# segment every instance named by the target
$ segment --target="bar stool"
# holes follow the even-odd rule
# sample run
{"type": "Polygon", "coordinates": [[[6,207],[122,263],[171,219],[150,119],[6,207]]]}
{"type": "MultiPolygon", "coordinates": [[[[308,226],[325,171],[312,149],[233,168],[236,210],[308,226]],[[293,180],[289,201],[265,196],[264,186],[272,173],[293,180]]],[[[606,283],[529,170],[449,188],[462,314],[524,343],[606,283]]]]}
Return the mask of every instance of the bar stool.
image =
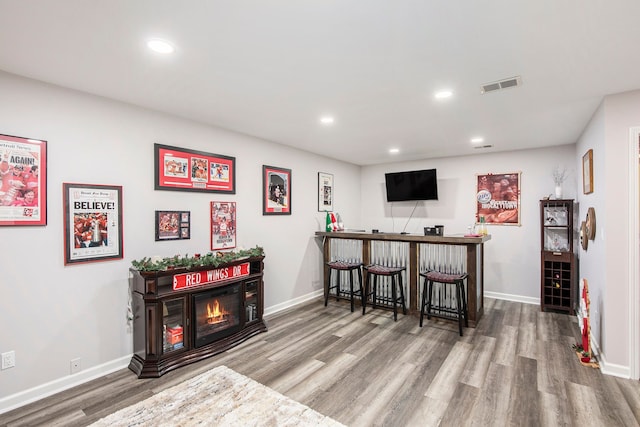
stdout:
{"type": "Polygon", "coordinates": [[[363,264],[359,262],[336,261],[332,261],[326,263],[329,268],[328,275],[328,286],[325,295],[325,308],[328,304],[328,300],[331,289],[336,289],[336,299],[338,300],[341,294],[350,294],[351,312],[354,312],[354,295],[362,296],[362,270],[361,268],[363,264]],[[348,271],[350,280],[350,289],[348,292],[341,289],[341,271],[348,271]],[[357,271],[359,279],[359,289],[354,291],[354,272],[357,271]],[[336,283],[333,287],[331,284],[331,275],[333,270],[336,270],[338,274],[336,283]]]}
{"type": "Polygon", "coordinates": [[[467,304],[464,287],[464,280],[469,276],[465,273],[457,274],[451,274],[443,273],[433,270],[421,272],[420,276],[424,277],[420,318],[420,327],[423,327],[423,317],[426,311],[427,318],[429,319],[433,316],[447,319],[458,320],[459,330],[460,337],[463,335],[463,320],[465,327],[468,327],[468,321],[467,304]],[[447,287],[453,285],[455,291],[452,295],[455,300],[456,308],[439,304],[434,307],[433,300],[433,287],[434,283],[442,285],[441,291],[446,297],[447,287]],[[432,314],[432,309],[437,312],[432,314]]]}
{"type": "Polygon", "coordinates": [[[362,300],[363,304],[363,315],[365,314],[366,308],[366,302],[369,296],[372,295],[372,308],[376,308],[377,301],[381,301],[393,304],[394,316],[394,321],[397,321],[397,303],[401,302],[404,316],[407,314],[404,293],[404,288],[402,282],[402,273],[406,267],[391,267],[375,264],[371,264],[364,267],[364,270],[367,272],[364,293],[362,300]],[[385,276],[391,278],[392,288],[392,297],[377,297],[377,280],[378,276],[385,276]],[[396,283],[399,287],[400,291],[400,298],[397,293],[396,283]],[[373,288],[371,291],[371,277],[373,277],[373,288]],[[396,281],[396,276],[398,280],[396,281]]]}

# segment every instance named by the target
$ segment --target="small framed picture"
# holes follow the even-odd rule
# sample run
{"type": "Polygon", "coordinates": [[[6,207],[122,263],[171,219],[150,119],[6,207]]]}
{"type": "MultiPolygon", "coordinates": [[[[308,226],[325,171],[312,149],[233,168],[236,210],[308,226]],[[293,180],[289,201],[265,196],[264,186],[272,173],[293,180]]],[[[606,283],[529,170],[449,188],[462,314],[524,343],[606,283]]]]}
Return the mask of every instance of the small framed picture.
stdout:
{"type": "Polygon", "coordinates": [[[582,159],[583,167],[583,194],[589,194],[594,191],[593,186],[593,150],[589,149],[585,154],[582,159]]]}
{"type": "Polygon", "coordinates": [[[291,202],[291,197],[292,175],[291,169],[263,165],[263,185],[262,189],[263,195],[263,215],[290,215],[292,211],[291,202]]]}
{"type": "Polygon", "coordinates": [[[329,211],[333,211],[333,175],[328,173],[318,172],[318,212],[329,211]]]}
{"type": "Polygon", "coordinates": [[[65,253],[64,264],[91,262],[123,258],[122,193],[122,186],[79,184],[63,183],[64,229],[64,235],[65,253]]]}
{"type": "Polygon", "coordinates": [[[236,247],[236,202],[229,202],[211,201],[211,250],[222,250],[231,249],[236,247]]]}
{"type": "Polygon", "coordinates": [[[159,211],[155,211],[155,240],[158,241],[171,240],[190,239],[190,211],[171,211],[161,210],[159,211]]]}

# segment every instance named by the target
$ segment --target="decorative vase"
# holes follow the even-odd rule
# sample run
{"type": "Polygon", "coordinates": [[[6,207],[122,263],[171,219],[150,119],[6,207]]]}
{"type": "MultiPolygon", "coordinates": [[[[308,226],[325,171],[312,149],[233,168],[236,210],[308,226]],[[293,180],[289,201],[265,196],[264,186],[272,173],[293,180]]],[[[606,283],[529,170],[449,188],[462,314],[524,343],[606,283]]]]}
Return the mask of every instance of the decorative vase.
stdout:
{"type": "Polygon", "coordinates": [[[556,185],[555,188],[555,195],[556,199],[561,199],[562,197],[562,189],[561,185],[556,185]]]}

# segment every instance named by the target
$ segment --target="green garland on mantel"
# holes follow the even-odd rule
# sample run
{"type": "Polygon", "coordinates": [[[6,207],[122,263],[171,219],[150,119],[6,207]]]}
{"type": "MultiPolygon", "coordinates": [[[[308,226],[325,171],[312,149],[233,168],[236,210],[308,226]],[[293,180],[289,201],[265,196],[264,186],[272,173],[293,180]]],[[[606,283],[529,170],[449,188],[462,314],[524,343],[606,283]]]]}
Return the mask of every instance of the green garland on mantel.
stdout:
{"type": "Polygon", "coordinates": [[[256,246],[255,248],[238,250],[239,251],[219,252],[214,253],[210,252],[205,255],[196,254],[191,257],[187,254],[183,256],[177,255],[160,259],[145,257],[140,260],[133,260],[132,264],[135,269],[141,272],[150,272],[163,271],[171,269],[201,267],[210,266],[215,268],[219,266],[242,258],[264,256],[264,251],[262,247],[256,246]]]}

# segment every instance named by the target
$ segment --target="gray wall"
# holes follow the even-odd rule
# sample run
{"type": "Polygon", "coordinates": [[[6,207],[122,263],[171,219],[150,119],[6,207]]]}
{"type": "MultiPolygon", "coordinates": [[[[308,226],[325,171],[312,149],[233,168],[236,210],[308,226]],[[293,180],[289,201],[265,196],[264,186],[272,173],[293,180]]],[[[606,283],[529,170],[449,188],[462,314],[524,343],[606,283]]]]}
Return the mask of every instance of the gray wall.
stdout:
{"type": "Polygon", "coordinates": [[[364,228],[401,232],[406,225],[406,232],[422,232],[424,226],[445,225],[445,234],[465,234],[468,226],[474,223],[476,202],[476,174],[499,174],[521,172],[521,225],[487,225],[492,240],[485,244],[485,295],[531,303],[539,303],[540,289],[540,247],[539,200],[553,193],[555,187],[552,175],[553,166],[567,167],[568,177],[563,186],[563,197],[573,199],[576,195],[576,179],[580,177],[575,168],[575,144],[551,148],[469,156],[363,167],[361,181],[362,192],[368,196],[363,198],[362,215],[364,228]],[[384,172],[437,168],[439,200],[419,202],[411,218],[416,202],[396,202],[392,204],[386,202],[384,186],[384,172]]]}
{"type": "MultiPolygon", "coordinates": [[[[621,135],[637,113],[628,101],[640,104],[638,96],[613,99],[616,119],[596,118],[594,127],[587,130],[577,150],[576,144],[544,149],[359,167],[265,141],[140,108],[0,73],[2,133],[48,141],[48,225],[44,227],[0,227],[0,237],[4,243],[0,267],[0,322],[3,326],[0,352],[16,351],[16,368],[0,371],[0,412],[127,365],[132,351],[132,334],[125,315],[128,301],[128,271],[131,260],[154,255],[166,256],[209,251],[209,202],[218,199],[238,202],[238,244],[245,247],[264,246],[267,257],[265,261],[266,313],[272,313],[319,294],[321,287],[321,242],[312,236],[315,231],[324,229],[324,214],[317,212],[317,171],[335,174],[335,209],[340,212],[347,228],[418,232],[426,225],[444,224],[446,233],[464,233],[475,214],[475,174],[521,172],[521,226],[489,226],[492,239],[486,246],[486,295],[535,303],[539,302],[539,199],[553,192],[552,170],[555,165],[566,166],[571,174],[564,186],[564,197],[581,199],[581,155],[593,145],[596,174],[596,194],[581,203],[581,218],[591,202],[604,205],[604,190],[623,185],[627,175],[616,176],[612,183],[603,178],[616,173],[616,144],[628,145],[621,135]],[[63,235],[62,182],[122,185],[124,197],[124,260],[63,266],[63,235]],[[237,157],[237,195],[226,196],[153,190],[153,143],[161,143],[237,157]],[[410,220],[414,204],[385,202],[384,172],[437,167],[441,194],[439,202],[420,202],[410,220]],[[261,216],[261,170],[263,163],[292,169],[292,216],[261,216]],[[192,239],[184,241],[154,242],[153,215],[158,208],[192,211],[192,239]],[[70,376],[69,360],[81,357],[83,371],[70,376]],[[604,157],[598,151],[602,144],[607,151],[606,171],[599,175],[604,157]]],[[[613,330],[627,327],[629,311],[611,314],[626,295],[625,275],[618,284],[606,288],[621,295],[607,303],[602,290],[599,304],[607,309],[599,316],[613,316],[600,329],[611,329],[603,345],[614,362],[629,366],[622,353],[628,350],[613,330]]],[[[604,251],[605,242],[596,242],[581,262],[592,277],[602,277],[597,266],[603,263],[589,256],[616,258],[615,253],[604,251]]],[[[611,210],[598,213],[598,223],[606,218],[605,228],[628,213],[612,214],[611,210]]],[[[611,259],[606,268],[616,268],[611,259]]]]}
{"type": "Polygon", "coordinates": [[[317,172],[334,173],[336,208],[350,221],[359,223],[360,168],[355,166],[235,133],[96,97],[0,73],[0,101],[1,133],[48,141],[48,222],[46,227],[1,227],[0,235],[3,244],[0,272],[0,322],[2,326],[0,352],[15,350],[16,367],[0,372],[0,410],[127,365],[132,353],[132,333],[126,317],[128,297],[128,272],[131,260],[154,255],[166,256],[209,252],[209,202],[215,200],[237,201],[238,244],[245,247],[263,246],[266,254],[265,265],[266,312],[285,308],[321,292],[321,244],[313,236],[314,232],[325,228],[325,216],[317,211],[317,172]],[[62,182],[123,185],[124,260],[64,266],[62,182]],[[153,143],[160,143],[236,157],[237,191],[235,195],[222,195],[154,190],[153,143]],[[292,216],[262,216],[262,164],[292,169],[292,216]],[[183,241],[154,242],[154,211],[159,209],[192,211],[192,239],[183,241]],[[81,358],[83,372],[70,376],[70,359],[81,358]]]}

